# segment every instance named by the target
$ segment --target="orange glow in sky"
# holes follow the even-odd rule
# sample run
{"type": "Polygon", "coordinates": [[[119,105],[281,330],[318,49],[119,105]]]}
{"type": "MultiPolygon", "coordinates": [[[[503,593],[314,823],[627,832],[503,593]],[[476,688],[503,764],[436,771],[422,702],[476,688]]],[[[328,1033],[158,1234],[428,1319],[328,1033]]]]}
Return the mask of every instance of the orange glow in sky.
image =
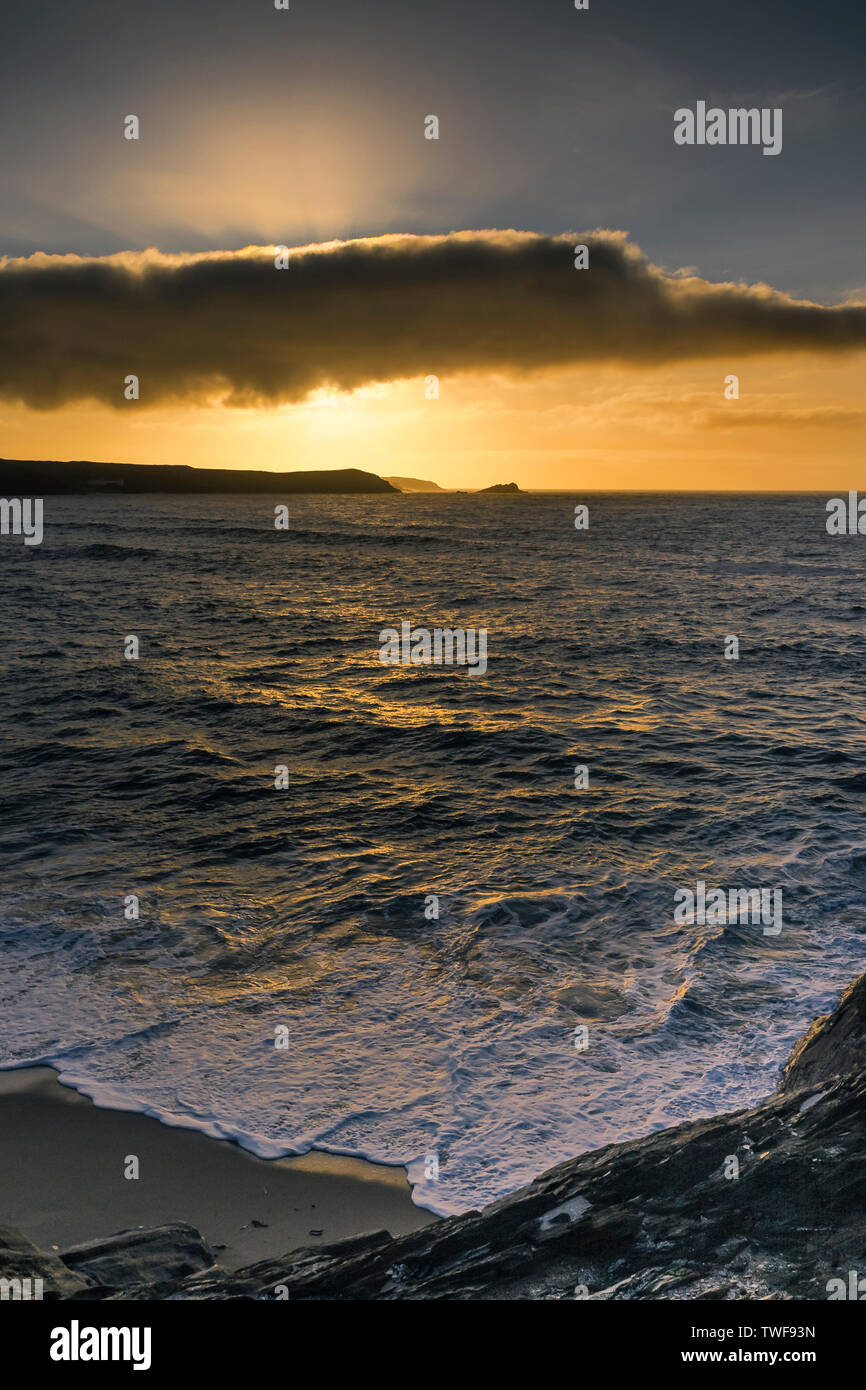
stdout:
{"type": "Polygon", "coordinates": [[[807,356],[673,365],[649,370],[594,365],[513,378],[468,374],[441,378],[438,399],[427,399],[424,378],[364,388],[350,394],[319,392],[305,402],[266,409],[182,406],[110,408],[85,404],[52,412],[5,406],[0,408],[5,456],[283,470],[358,467],[375,473],[425,477],[447,488],[472,488],[512,480],[525,489],[820,489],[863,485],[862,353],[829,360],[807,356]],[[739,375],[739,399],[725,399],[725,377],[739,375]]]}

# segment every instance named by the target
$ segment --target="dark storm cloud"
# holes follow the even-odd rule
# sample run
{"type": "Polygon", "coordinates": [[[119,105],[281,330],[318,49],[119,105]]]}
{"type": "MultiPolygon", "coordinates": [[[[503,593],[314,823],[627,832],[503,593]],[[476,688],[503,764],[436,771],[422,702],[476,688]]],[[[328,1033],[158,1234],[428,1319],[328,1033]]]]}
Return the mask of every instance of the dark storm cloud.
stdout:
{"type": "Polygon", "coordinates": [[[827,307],[793,299],[762,286],[711,283],[691,276],[666,274],[652,265],[619,233],[553,237],[491,230],[434,237],[393,236],[309,247],[292,252],[290,269],[275,269],[273,250],[257,249],[173,258],[153,252],[98,259],[41,256],[0,263],[0,395],[42,409],[88,399],[125,407],[122,384],[129,373],[140,377],[142,406],[177,399],[247,405],[298,401],[319,387],[346,389],[408,377],[484,370],[518,373],[549,367],[611,362],[648,366],[675,361],[797,351],[831,352],[866,347],[866,305],[827,307]],[[589,269],[574,269],[574,247],[582,239],[589,247],[589,269]]]}

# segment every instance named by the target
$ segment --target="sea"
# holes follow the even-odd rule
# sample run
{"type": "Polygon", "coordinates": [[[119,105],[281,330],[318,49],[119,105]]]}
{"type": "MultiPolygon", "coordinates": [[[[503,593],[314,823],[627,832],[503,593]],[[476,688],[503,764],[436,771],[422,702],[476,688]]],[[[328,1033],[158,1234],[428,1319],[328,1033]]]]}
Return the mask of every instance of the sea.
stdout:
{"type": "Polygon", "coordinates": [[[140,1111],[274,1157],[319,1149],[407,1167],[416,1203],[443,1214],[479,1207],[582,1151],[755,1102],[771,1091],[793,1043],[866,962],[866,537],[828,535],[823,495],[469,493],[344,496],[47,496],[42,544],[0,538],[0,1065],[46,1065],[101,1106],[140,1111]],[[488,667],[382,664],[380,633],[402,625],[485,629],[488,667]],[[781,930],[747,920],[682,920],[677,893],[716,888],[782,890],[781,930]],[[588,506],[588,526],[575,528],[575,505],[588,506]]]}

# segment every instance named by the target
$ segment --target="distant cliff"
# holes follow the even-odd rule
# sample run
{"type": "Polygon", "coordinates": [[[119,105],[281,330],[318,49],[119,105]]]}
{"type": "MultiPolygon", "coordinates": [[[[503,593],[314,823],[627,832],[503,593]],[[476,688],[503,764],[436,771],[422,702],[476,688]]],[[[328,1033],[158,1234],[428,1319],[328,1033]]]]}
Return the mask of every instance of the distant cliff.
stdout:
{"type": "Polygon", "coordinates": [[[38,496],[69,493],[118,493],[131,494],[154,493],[192,494],[206,493],[345,494],[392,493],[398,490],[380,476],[353,468],[336,470],[278,472],[259,470],[196,468],[185,465],[144,465],[77,461],[67,462],[11,460],[0,460],[0,496],[38,496]]]}
{"type": "Polygon", "coordinates": [[[400,491],[409,492],[441,492],[445,491],[439,485],[431,481],[399,476],[390,476],[384,479],[400,491]]]}

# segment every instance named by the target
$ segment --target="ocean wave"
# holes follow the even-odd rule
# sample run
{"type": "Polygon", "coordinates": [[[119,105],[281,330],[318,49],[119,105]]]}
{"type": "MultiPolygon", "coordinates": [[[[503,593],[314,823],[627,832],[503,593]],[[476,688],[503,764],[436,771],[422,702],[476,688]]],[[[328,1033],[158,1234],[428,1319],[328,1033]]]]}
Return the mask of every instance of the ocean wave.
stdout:
{"type": "Polygon", "coordinates": [[[755,1100],[769,1090],[791,1044],[863,963],[865,853],[858,796],[864,789],[860,567],[817,537],[811,499],[602,498],[593,501],[591,545],[575,539],[567,498],[532,496],[501,510],[479,501],[303,498],[291,507],[293,530],[276,534],[258,498],[58,500],[39,554],[9,553],[0,707],[6,734],[0,784],[0,990],[2,1066],[48,1064],[100,1104],[132,1108],[238,1142],[267,1158],[318,1147],[408,1166],[417,1200],[440,1212],[464,1210],[503,1194],[577,1151],[755,1100]],[[377,659],[378,630],[406,618],[422,625],[485,625],[491,659],[484,679],[455,668],[384,668],[377,659]],[[784,930],[776,937],[744,922],[715,927],[674,921],[674,892],[696,884],[782,887],[784,930]],[[143,636],[139,661],[122,659],[125,633],[143,636]],[[741,634],[740,662],[723,657],[728,632],[741,634]],[[274,1048],[276,1028],[288,1027],[289,1048],[274,1048]],[[274,786],[276,766],[288,767],[288,787],[274,786]],[[575,787],[575,767],[588,767],[588,786],[575,787]]]}

